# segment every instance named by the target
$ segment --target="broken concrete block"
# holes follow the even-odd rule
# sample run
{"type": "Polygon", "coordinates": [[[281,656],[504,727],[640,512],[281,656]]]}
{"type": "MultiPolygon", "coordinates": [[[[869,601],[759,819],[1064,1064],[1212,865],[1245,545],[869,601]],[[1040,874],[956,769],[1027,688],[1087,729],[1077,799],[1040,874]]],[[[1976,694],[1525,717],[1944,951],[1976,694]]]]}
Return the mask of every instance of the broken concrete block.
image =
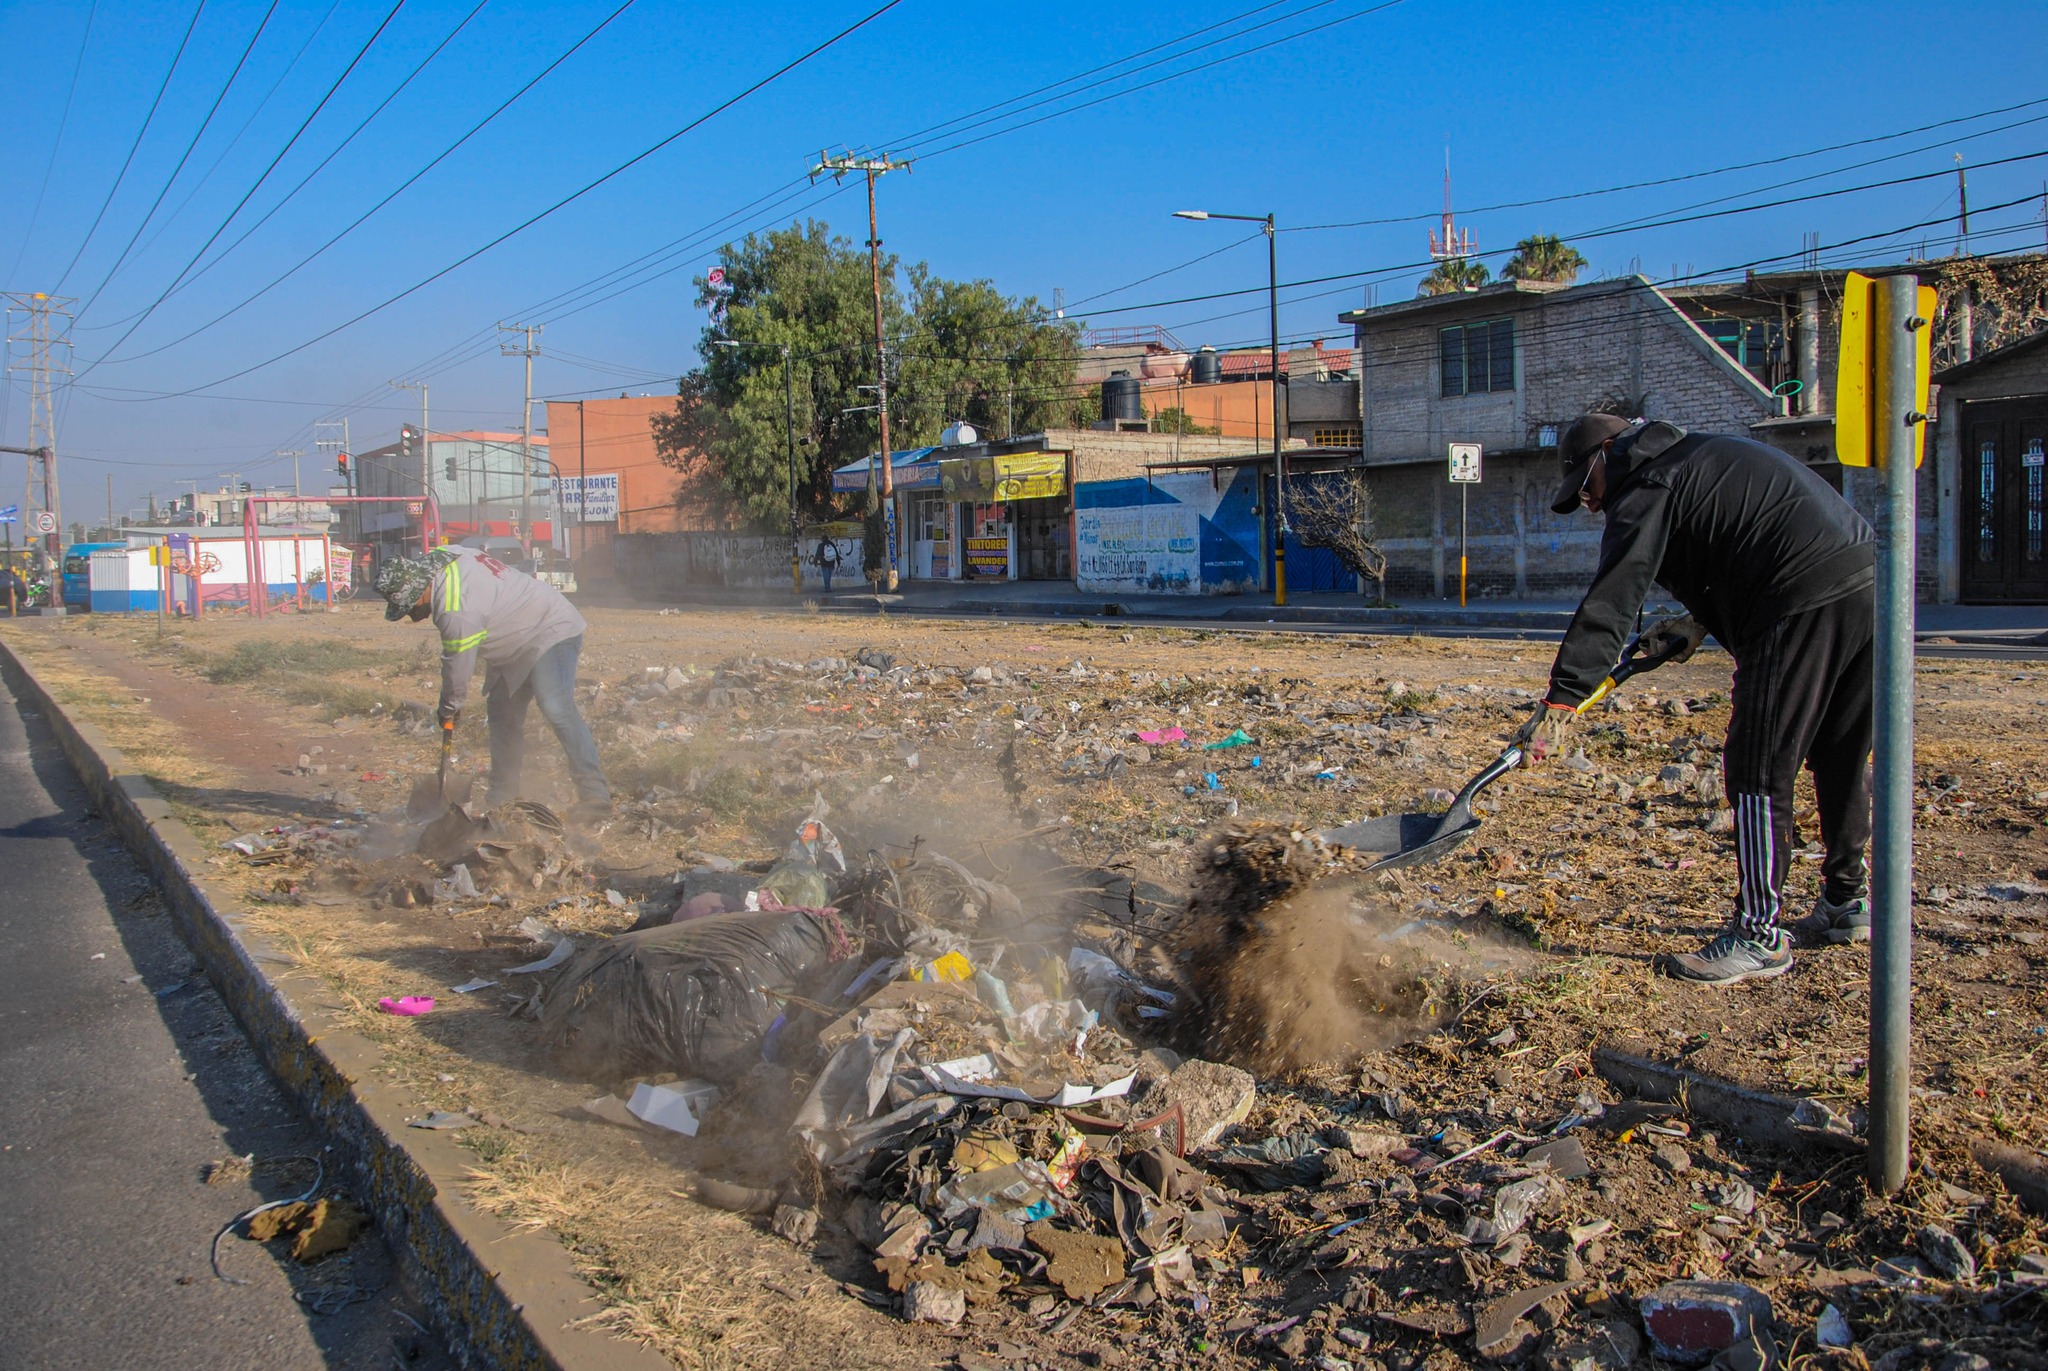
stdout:
{"type": "Polygon", "coordinates": [[[799,1247],[807,1246],[814,1240],[819,1221],[818,1211],[814,1208],[782,1204],[777,1207],[772,1222],[772,1229],[779,1236],[799,1247]]]}
{"type": "Polygon", "coordinates": [[[927,1322],[945,1325],[957,1325],[965,1318],[967,1305],[966,1291],[956,1288],[950,1289],[923,1280],[910,1283],[903,1296],[903,1316],[906,1322],[927,1322]]]}
{"type": "Polygon", "coordinates": [[[1522,1164],[1533,1167],[1546,1167],[1555,1176],[1563,1180],[1580,1178],[1591,1174],[1591,1166],[1580,1140],[1571,1136],[1531,1147],[1522,1157],[1522,1164]]]}
{"type": "Polygon", "coordinates": [[[1640,1311],[1656,1355],[1685,1365],[1702,1366],[1727,1349],[1757,1341],[1758,1334],[1766,1336],[1773,1315],[1770,1300],[1763,1292],[1742,1283],[1682,1280],[1665,1283],[1640,1303],[1640,1311]]]}
{"type": "Polygon", "coordinates": [[[1179,1106],[1186,1126],[1185,1146],[1189,1149],[1213,1145],[1227,1128],[1246,1119],[1257,1097],[1256,1078],[1239,1068],[1200,1059],[1185,1060],[1163,1079],[1155,1080],[1136,1103],[1144,1115],[1158,1114],[1179,1106]]]}

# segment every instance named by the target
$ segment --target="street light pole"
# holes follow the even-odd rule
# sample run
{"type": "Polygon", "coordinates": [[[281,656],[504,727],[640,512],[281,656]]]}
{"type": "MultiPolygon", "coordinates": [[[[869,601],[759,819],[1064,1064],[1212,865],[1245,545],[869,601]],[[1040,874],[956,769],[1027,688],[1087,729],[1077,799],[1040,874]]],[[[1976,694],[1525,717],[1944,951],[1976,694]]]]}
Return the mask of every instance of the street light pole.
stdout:
{"type": "Polygon", "coordinates": [[[1277,235],[1276,216],[1271,213],[1263,216],[1231,214],[1193,210],[1175,212],[1174,217],[1198,221],[1229,220],[1261,224],[1269,245],[1270,405],[1272,456],[1275,474],[1274,605],[1286,606],[1286,543],[1289,526],[1286,503],[1286,469],[1280,425],[1282,380],[1280,370],[1277,301],[1277,235]]]}

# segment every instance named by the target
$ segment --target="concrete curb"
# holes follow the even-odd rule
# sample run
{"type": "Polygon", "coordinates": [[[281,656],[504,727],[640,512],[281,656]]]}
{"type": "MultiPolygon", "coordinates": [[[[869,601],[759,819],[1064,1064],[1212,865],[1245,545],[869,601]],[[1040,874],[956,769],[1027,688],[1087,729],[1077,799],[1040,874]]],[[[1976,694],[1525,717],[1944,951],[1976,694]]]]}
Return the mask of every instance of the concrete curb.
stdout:
{"type": "Polygon", "coordinates": [[[451,1136],[406,1127],[427,1109],[408,1089],[382,1083],[383,1054],[376,1044],[343,1028],[331,988],[285,951],[240,928],[226,895],[202,873],[210,852],[173,813],[165,800],[92,725],[70,718],[10,644],[0,641],[0,668],[21,700],[39,707],[102,817],[113,825],[159,885],[177,929],[248,1034],[269,1070],[315,1125],[340,1161],[329,1163],[329,1176],[342,1175],[374,1216],[459,1361],[467,1367],[572,1371],[665,1371],[670,1362],[644,1347],[571,1325],[603,1308],[559,1244],[545,1234],[514,1230],[467,1205],[459,1189],[472,1158],[451,1136]]]}

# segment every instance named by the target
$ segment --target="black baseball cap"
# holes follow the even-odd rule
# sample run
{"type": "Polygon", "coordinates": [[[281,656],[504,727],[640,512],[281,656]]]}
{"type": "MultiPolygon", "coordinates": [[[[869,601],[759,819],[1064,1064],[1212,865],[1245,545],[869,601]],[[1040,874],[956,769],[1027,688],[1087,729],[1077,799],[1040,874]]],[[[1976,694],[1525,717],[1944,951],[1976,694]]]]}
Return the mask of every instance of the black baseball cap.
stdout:
{"type": "Polygon", "coordinates": [[[1579,508],[1583,489],[1593,460],[1605,443],[1627,431],[1631,426],[1629,421],[1615,415],[1594,413],[1581,416],[1566,427],[1559,439],[1558,450],[1564,474],[1551,506],[1554,513],[1567,514],[1579,508]]]}

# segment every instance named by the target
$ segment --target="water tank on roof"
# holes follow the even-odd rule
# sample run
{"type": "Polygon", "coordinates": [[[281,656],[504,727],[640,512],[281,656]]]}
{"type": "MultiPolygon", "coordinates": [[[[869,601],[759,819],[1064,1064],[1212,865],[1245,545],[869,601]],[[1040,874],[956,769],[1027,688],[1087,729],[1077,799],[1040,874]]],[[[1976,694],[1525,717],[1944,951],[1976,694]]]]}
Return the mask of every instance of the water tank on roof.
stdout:
{"type": "Polygon", "coordinates": [[[1190,366],[1189,378],[1191,383],[1200,385],[1220,383],[1222,376],[1220,356],[1214,347],[1205,345],[1194,354],[1190,366]]]}
{"type": "Polygon", "coordinates": [[[979,431],[971,424],[964,422],[956,422],[946,427],[942,432],[940,440],[941,446],[949,447],[971,445],[979,441],[979,431]]]}
{"type": "Polygon", "coordinates": [[[1101,384],[1102,419],[1106,423],[1134,422],[1141,424],[1145,422],[1142,398],[1142,383],[1127,371],[1120,370],[1112,372],[1101,384]]]}

